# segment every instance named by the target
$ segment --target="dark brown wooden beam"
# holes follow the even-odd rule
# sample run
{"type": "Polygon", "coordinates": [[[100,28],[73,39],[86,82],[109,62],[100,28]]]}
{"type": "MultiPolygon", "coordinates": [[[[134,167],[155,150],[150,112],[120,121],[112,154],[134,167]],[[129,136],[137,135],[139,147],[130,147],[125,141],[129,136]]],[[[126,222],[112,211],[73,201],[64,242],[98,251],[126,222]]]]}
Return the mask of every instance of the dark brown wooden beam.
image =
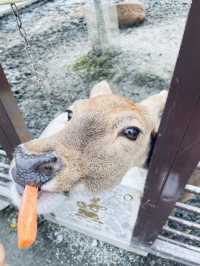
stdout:
{"type": "Polygon", "coordinates": [[[159,133],[147,179],[146,186],[136,226],[133,235],[133,240],[147,245],[151,245],[160,232],[176,202],[179,198],[184,188],[200,158],[200,65],[200,36],[199,32],[200,26],[200,0],[193,0],[186,27],[181,47],[170,88],[169,95],[160,128],[159,133]]]}
{"type": "Polygon", "coordinates": [[[0,143],[10,159],[12,158],[12,154],[14,150],[17,145],[23,142],[25,142],[31,139],[31,135],[28,131],[25,125],[25,123],[21,112],[20,111],[12,92],[10,86],[3,70],[2,66],[0,64],[0,143]]]}

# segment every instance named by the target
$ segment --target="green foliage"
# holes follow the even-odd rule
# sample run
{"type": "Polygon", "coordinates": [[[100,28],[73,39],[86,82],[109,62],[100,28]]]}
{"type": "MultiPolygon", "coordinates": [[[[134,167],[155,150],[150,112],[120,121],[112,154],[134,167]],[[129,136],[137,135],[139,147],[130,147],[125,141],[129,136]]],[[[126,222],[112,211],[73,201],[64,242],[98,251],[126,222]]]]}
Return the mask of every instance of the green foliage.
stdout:
{"type": "Polygon", "coordinates": [[[87,55],[83,56],[77,60],[75,62],[71,67],[73,71],[88,79],[92,80],[109,79],[114,75],[114,70],[112,60],[115,54],[110,52],[108,52],[100,55],[98,55],[94,53],[88,53],[87,55]]]}

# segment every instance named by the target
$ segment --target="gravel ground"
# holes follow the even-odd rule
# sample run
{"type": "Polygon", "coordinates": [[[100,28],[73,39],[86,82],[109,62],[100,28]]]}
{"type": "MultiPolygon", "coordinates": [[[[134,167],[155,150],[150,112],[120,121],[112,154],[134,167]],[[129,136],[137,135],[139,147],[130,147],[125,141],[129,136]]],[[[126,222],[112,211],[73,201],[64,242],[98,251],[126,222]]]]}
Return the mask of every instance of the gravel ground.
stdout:
{"type": "MultiPolygon", "coordinates": [[[[36,136],[40,133],[54,116],[65,109],[72,102],[76,99],[87,97],[90,89],[97,82],[105,78],[109,81],[116,92],[132,98],[138,100],[168,87],[176,59],[190,2],[189,0],[164,0],[160,1],[154,0],[144,0],[147,12],[147,18],[144,24],[140,26],[121,31],[119,36],[117,52],[114,56],[105,61],[108,71],[106,73],[86,70],[75,71],[73,65],[90,51],[90,44],[87,38],[87,30],[82,14],[80,0],[56,0],[54,1],[42,1],[21,11],[22,20],[30,40],[32,57],[37,66],[39,77],[42,81],[42,86],[39,87],[35,77],[32,72],[31,61],[26,55],[23,42],[19,37],[13,15],[0,18],[0,60],[5,70],[20,107],[24,113],[27,124],[32,133],[36,136]]],[[[31,249],[22,253],[16,249],[15,210],[11,207],[0,213],[0,239],[6,247],[8,255],[7,260],[11,266],[21,265],[26,266],[33,265],[33,260],[35,266],[44,265],[157,265],[181,265],[152,256],[143,258],[69,230],[47,222],[41,219],[37,244],[31,249]]]]}

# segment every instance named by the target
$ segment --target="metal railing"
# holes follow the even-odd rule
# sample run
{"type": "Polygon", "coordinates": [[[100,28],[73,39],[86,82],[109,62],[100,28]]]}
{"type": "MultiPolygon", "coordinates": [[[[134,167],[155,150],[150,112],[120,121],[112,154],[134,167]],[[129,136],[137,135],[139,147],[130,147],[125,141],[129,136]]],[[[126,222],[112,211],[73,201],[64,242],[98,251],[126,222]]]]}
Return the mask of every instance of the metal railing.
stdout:
{"type": "MultiPolygon", "coordinates": [[[[166,243],[166,250],[168,245],[173,245],[171,246],[178,247],[181,251],[181,248],[185,250],[190,251],[192,257],[192,252],[195,254],[200,252],[200,218],[198,219],[200,212],[200,208],[192,205],[189,203],[186,204],[181,202],[177,202],[175,208],[175,209],[172,213],[168,218],[167,224],[163,227],[163,232],[158,237],[155,243],[156,247],[156,255],[158,250],[158,255],[162,256],[162,252],[160,250],[160,244],[165,245],[166,243]],[[192,214],[193,220],[191,221],[182,217],[178,217],[175,210],[180,210],[186,213],[192,214]],[[197,219],[194,218],[197,217],[197,219]]],[[[8,174],[9,169],[9,165],[6,154],[3,150],[0,149],[0,183],[1,191],[0,200],[3,204],[7,202],[7,205],[1,205],[6,207],[10,203],[10,199],[8,199],[9,191],[9,186],[10,178],[8,174]]],[[[196,196],[200,196],[200,188],[195,186],[186,185],[185,191],[192,193],[196,196]]],[[[178,254],[176,259],[174,259],[178,261],[178,254]]],[[[184,256],[183,261],[186,260],[184,256]]],[[[154,252],[152,249],[152,253],[154,252]]]]}

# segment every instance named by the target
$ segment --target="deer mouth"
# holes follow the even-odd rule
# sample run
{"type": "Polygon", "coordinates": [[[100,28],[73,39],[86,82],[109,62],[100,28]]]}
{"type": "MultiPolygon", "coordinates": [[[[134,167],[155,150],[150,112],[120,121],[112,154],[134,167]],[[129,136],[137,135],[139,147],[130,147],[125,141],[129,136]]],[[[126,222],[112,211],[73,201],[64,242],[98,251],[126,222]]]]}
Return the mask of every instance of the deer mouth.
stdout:
{"type": "MultiPolygon", "coordinates": [[[[19,183],[15,181],[18,180],[19,177],[17,175],[17,171],[16,167],[14,167],[10,169],[10,174],[13,181],[16,187],[16,190],[19,195],[22,196],[25,188],[25,182],[24,184],[21,182],[19,183]]],[[[39,199],[41,195],[47,193],[45,194],[50,193],[59,193],[61,192],[54,191],[53,188],[48,190],[48,188],[47,188],[51,182],[55,180],[53,179],[49,181],[48,181],[42,185],[38,186],[38,199],[39,199]]],[[[66,194],[64,191],[65,195],[67,195],[67,191],[66,194]]],[[[32,185],[31,183],[27,185],[32,185]]],[[[34,183],[33,181],[33,185],[34,187],[34,183]]]]}
{"type": "MultiPolygon", "coordinates": [[[[53,212],[63,204],[63,203],[66,199],[66,194],[58,192],[50,191],[49,191],[45,189],[44,190],[42,186],[38,188],[38,214],[47,214],[53,212]]],[[[25,187],[25,185],[20,184],[15,181],[16,179],[17,171],[15,166],[13,166],[14,164],[13,162],[12,165],[10,169],[10,176],[13,181],[11,185],[11,199],[14,205],[18,208],[20,207],[22,197],[25,187]]]]}

